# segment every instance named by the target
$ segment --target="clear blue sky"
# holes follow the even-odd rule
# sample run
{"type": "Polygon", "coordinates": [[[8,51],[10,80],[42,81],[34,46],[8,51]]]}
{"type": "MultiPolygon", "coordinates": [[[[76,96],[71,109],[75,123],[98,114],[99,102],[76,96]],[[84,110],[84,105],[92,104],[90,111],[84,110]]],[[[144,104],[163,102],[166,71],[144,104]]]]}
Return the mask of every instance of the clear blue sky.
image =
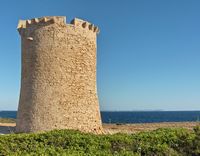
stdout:
{"type": "Polygon", "coordinates": [[[67,16],[68,21],[75,17],[81,18],[92,22],[100,27],[101,31],[98,37],[98,90],[101,110],[153,110],[157,109],[168,110],[200,110],[200,8],[200,0],[169,0],[165,1],[157,0],[128,0],[124,1],[120,0],[70,0],[35,0],[31,1],[25,0],[1,0],[0,5],[0,15],[1,19],[0,30],[0,110],[16,110],[18,103],[20,84],[21,53],[20,46],[20,37],[16,29],[17,24],[19,19],[26,19],[43,16],[60,15],[67,16]]]}

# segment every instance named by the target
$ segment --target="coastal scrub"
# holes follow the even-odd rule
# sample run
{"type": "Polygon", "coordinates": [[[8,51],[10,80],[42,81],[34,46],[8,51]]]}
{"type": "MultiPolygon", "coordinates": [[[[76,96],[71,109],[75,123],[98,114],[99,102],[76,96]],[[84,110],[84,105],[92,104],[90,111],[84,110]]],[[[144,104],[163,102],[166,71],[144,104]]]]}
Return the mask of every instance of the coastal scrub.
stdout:
{"type": "Polygon", "coordinates": [[[177,156],[181,155],[186,156],[200,156],[200,127],[195,127],[192,131],[187,129],[177,128],[158,129],[153,131],[136,133],[137,134],[119,134],[121,133],[110,135],[97,135],[86,133],[82,133],[78,131],[70,130],[56,130],[48,132],[35,134],[32,133],[28,134],[23,133],[21,134],[14,134],[4,135],[0,136],[0,155],[62,155],[66,156],[70,155],[78,156],[76,155],[85,156],[92,156],[97,155],[102,156],[117,155],[132,156],[130,155],[137,156],[143,155],[152,156],[156,155],[161,156],[168,156],[170,155],[177,156]]]}

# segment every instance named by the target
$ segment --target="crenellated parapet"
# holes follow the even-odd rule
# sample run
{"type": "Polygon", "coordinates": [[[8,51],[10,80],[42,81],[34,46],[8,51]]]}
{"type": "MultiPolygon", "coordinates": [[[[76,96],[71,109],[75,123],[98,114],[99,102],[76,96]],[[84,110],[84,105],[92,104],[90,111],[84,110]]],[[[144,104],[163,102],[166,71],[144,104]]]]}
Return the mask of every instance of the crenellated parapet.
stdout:
{"type": "Polygon", "coordinates": [[[19,22],[17,28],[18,30],[22,28],[27,28],[32,26],[39,25],[47,23],[47,24],[50,23],[56,23],[65,24],[66,22],[66,17],[62,16],[48,16],[46,17],[36,18],[25,20],[19,20],[19,22]]]}
{"type": "Polygon", "coordinates": [[[93,24],[83,20],[76,18],[75,18],[71,21],[71,25],[72,24],[76,27],[77,27],[90,30],[94,32],[99,33],[100,31],[98,27],[93,24]]]}
{"type": "Polygon", "coordinates": [[[31,27],[44,26],[51,24],[55,24],[56,23],[60,25],[66,25],[64,26],[70,25],[76,27],[74,28],[82,29],[86,31],[90,31],[98,34],[100,31],[98,27],[91,23],[77,18],[74,18],[68,25],[66,22],[66,17],[64,16],[45,16],[47,17],[36,18],[25,20],[19,20],[19,22],[17,28],[20,33],[22,29],[23,30],[24,30],[31,27]]]}

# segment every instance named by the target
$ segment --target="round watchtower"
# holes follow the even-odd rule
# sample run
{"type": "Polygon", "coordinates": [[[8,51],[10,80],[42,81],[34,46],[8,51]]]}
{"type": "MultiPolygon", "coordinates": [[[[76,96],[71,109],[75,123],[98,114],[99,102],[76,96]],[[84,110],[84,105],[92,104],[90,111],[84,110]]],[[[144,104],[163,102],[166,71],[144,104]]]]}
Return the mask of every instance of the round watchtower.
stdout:
{"type": "Polygon", "coordinates": [[[22,62],[21,87],[19,105],[18,109],[16,131],[19,132],[28,132],[43,131],[57,129],[77,129],[85,132],[102,133],[102,128],[98,100],[96,84],[96,51],[97,47],[96,42],[96,37],[99,31],[99,28],[90,23],[76,18],[69,24],[66,23],[65,17],[59,16],[54,16],[52,17],[45,17],[28,20],[20,20],[18,26],[18,30],[21,36],[22,54],[22,62]]]}

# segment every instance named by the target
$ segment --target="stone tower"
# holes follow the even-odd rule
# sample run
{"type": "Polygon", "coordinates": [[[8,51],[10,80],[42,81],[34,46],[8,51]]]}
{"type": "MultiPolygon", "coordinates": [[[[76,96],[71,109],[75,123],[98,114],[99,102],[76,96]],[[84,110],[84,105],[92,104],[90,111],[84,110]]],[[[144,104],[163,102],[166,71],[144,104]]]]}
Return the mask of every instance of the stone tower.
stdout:
{"type": "Polygon", "coordinates": [[[22,63],[21,86],[19,105],[18,110],[16,132],[28,132],[43,131],[57,129],[77,129],[85,132],[102,133],[102,128],[98,100],[96,84],[96,51],[97,47],[96,42],[96,37],[99,31],[99,28],[90,23],[76,18],[69,24],[66,23],[65,17],[58,16],[36,18],[29,20],[20,20],[18,26],[18,30],[21,36],[22,56],[22,63]]]}

